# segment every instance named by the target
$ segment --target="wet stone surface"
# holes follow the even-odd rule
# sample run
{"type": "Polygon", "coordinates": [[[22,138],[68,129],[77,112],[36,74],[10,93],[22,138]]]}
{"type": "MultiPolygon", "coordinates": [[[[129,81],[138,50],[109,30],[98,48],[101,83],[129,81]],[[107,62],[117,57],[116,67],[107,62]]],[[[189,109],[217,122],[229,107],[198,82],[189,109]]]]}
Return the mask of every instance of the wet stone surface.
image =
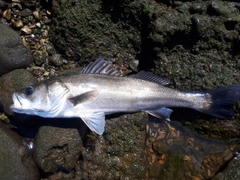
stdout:
{"type": "Polygon", "coordinates": [[[23,180],[29,180],[27,179],[35,180],[39,180],[40,176],[39,171],[33,160],[31,155],[31,151],[29,148],[29,142],[24,138],[20,136],[0,120],[0,173],[1,174],[0,179],[7,180],[7,179],[16,180],[22,179],[23,180]]]}
{"type": "Polygon", "coordinates": [[[80,137],[82,130],[61,128],[51,127],[41,127],[38,132],[35,139],[33,156],[35,161],[42,170],[46,173],[52,172],[54,176],[61,178],[64,176],[68,176],[72,179],[128,179],[143,179],[146,175],[148,165],[146,160],[145,149],[145,131],[147,116],[143,113],[136,113],[138,114],[125,115],[115,118],[111,118],[106,121],[106,130],[102,137],[92,133],[80,137]],[[62,173],[55,173],[57,171],[62,173]]]}
{"type": "Polygon", "coordinates": [[[1,38],[0,45],[0,75],[4,75],[3,74],[11,71],[12,70],[19,68],[25,68],[31,64],[32,62],[32,58],[30,53],[23,45],[21,41],[21,39],[18,33],[10,28],[8,25],[2,24],[0,22],[0,40],[1,38]]]}
{"type": "MultiPolygon", "coordinates": [[[[239,44],[240,21],[239,10],[240,4],[235,1],[160,1],[142,0],[104,1],[27,1],[14,0],[11,6],[8,2],[0,1],[0,21],[9,25],[21,35],[23,45],[30,50],[33,56],[33,64],[28,64],[28,71],[32,73],[38,82],[56,75],[76,74],[79,66],[83,66],[101,55],[115,59],[125,73],[136,72],[141,69],[148,70],[154,70],[156,74],[163,75],[169,78],[171,87],[188,91],[192,90],[196,91],[205,90],[235,83],[240,83],[239,79],[240,55],[238,50],[239,44]],[[131,62],[137,62],[133,68],[131,62]]],[[[233,177],[239,180],[238,159],[234,159],[233,153],[240,151],[239,145],[239,103],[235,108],[235,117],[231,120],[220,120],[191,111],[183,110],[173,115],[172,120],[181,122],[190,129],[209,137],[205,138],[187,131],[179,125],[170,124],[149,123],[146,135],[145,128],[147,117],[141,114],[145,119],[139,118],[139,114],[125,115],[107,121],[105,134],[101,137],[89,132],[82,136],[74,128],[70,129],[42,127],[35,140],[35,160],[42,170],[41,179],[48,179],[188,179],[197,180],[222,177],[226,179],[233,177]],[[230,160],[229,167],[217,176],[213,176],[228,165],[230,160]],[[231,144],[226,145],[221,139],[227,140],[231,144]]],[[[6,109],[11,102],[11,93],[22,86],[27,86],[32,80],[28,72],[19,70],[19,72],[13,71],[22,81],[3,75],[0,82],[0,105],[4,107],[5,114],[12,114],[6,109]],[[22,80],[26,75],[26,81],[22,80]]],[[[35,129],[30,122],[22,122],[21,126],[26,126],[30,129],[35,129]]],[[[9,54],[3,54],[4,60],[3,66],[10,62],[5,59],[9,54]]],[[[12,71],[4,66],[3,70],[12,71]]],[[[41,125],[50,119],[46,119],[41,125]]],[[[34,120],[34,116],[29,119],[34,120]]]]}
{"type": "Polygon", "coordinates": [[[239,179],[240,175],[240,168],[239,170],[240,164],[240,158],[239,153],[228,165],[228,166],[224,171],[219,173],[214,177],[211,179],[216,180],[226,180],[224,179],[232,180],[239,179]]]}
{"type": "Polygon", "coordinates": [[[70,129],[58,128],[43,126],[38,131],[34,140],[34,147],[33,156],[36,163],[44,172],[54,172],[62,168],[67,169],[65,170],[70,171],[75,168],[82,149],[83,148],[81,139],[77,130],[78,129],[70,129]]]}
{"type": "Polygon", "coordinates": [[[213,177],[217,172],[222,170],[233,158],[233,152],[237,152],[240,150],[236,143],[226,145],[226,142],[210,138],[205,137],[198,134],[185,128],[178,123],[161,123],[154,121],[149,121],[147,128],[148,133],[147,144],[147,154],[149,165],[148,177],[151,179],[177,179],[196,179],[200,180],[209,179],[213,177]]]}

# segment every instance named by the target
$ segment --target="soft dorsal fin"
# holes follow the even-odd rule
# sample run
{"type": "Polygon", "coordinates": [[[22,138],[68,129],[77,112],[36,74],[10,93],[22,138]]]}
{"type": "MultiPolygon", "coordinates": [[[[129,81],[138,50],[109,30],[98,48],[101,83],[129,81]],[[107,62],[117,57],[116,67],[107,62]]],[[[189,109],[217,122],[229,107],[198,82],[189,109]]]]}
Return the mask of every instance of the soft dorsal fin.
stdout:
{"type": "Polygon", "coordinates": [[[159,84],[164,85],[168,85],[170,83],[168,79],[164,77],[161,77],[150,72],[142,71],[141,71],[136,74],[130,76],[128,77],[134,78],[141,79],[153,82],[159,84]]]}
{"type": "Polygon", "coordinates": [[[86,67],[79,72],[79,74],[102,74],[116,76],[122,76],[122,75],[119,70],[118,70],[116,66],[114,66],[113,61],[109,60],[108,61],[101,57],[98,58],[98,59],[93,62],[89,63],[86,67]]]}

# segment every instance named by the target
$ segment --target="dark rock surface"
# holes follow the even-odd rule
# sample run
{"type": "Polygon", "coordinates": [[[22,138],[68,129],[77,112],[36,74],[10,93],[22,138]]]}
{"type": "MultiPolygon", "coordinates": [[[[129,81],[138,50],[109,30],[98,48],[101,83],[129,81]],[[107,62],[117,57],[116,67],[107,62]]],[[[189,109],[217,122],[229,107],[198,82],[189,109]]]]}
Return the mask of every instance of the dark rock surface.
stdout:
{"type": "Polygon", "coordinates": [[[78,167],[78,169],[83,168],[82,173],[75,176],[79,179],[109,179],[107,180],[116,179],[144,179],[146,176],[148,165],[145,152],[146,124],[148,119],[146,114],[142,113],[137,113],[135,114],[125,115],[115,118],[111,118],[106,121],[106,125],[105,132],[103,136],[104,137],[98,136],[95,141],[94,146],[90,146],[88,151],[83,154],[84,160],[82,165],[78,167]],[[95,150],[91,150],[93,147],[95,150]]]}
{"type": "Polygon", "coordinates": [[[28,179],[35,180],[39,180],[39,171],[32,158],[30,150],[27,143],[24,138],[20,136],[9,128],[9,127],[0,120],[0,179],[5,180],[30,180],[28,179]]]}
{"type": "Polygon", "coordinates": [[[135,12],[141,10],[137,1],[130,3],[126,1],[124,2],[116,1],[98,1],[90,0],[86,2],[82,1],[56,1],[54,0],[52,4],[53,19],[51,39],[58,49],[72,59],[80,60],[79,58],[83,61],[86,59],[91,60],[100,56],[111,57],[124,55],[126,58],[131,50],[134,55],[140,49],[141,41],[141,34],[140,30],[141,22],[137,19],[135,23],[135,12]]]}
{"type": "Polygon", "coordinates": [[[92,133],[87,136],[80,136],[81,132],[76,129],[70,129],[45,126],[40,128],[35,138],[33,155],[36,163],[44,172],[54,172],[58,170],[65,172],[72,173],[73,179],[141,179],[145,177],[147,170],[147,163],[145,153],[145,131],[147,116],[143,113],[136,113],[138,114],[124,115],[116,118],[112,118],[106,121],[106,128],[103,136],[99,136],[93,133],[92,133]]]}
{"type": "Polygon", "coordinates": [[[212,180],[233,180],[240,179],[240,168],[239,170],[240,164],[240,155],[238,155],[233,159],[231,160],[228,166],[224,171],[219,173],[214,177],[213,176],[212,180]]]}
{"type": "MultiPolygon", "coordinates": [[[[186,91],[200,91],[240,82],[240,75],[239,71],[240,65],[239,37],[240,28],[239,3],[235,1],[222,1],[218,0],[208,1],[182,1],[120,0],[84,1],[80,0],[60,1],[53,0],[52,11],[53,22],[51,31],[51,40],[59,50],[72,60],[77,60],[81,65],[102,55],[115,58],[131,70],[130,61],[137,59],[140,63],[138,69],[155,70],[155,73],[169,77],[171,84],[168,86],[186,91]]],[[[191,135],[190,137],[181,136],[181,131],[170,127],[166,130],[164,138],[167,147],[176,147],[180,152],[175,153],[162,151],[164,131],[155,124],[159,138],[151,131],[151,136],[147,138],[150,143],[151,156],[146,159],[145,146],[146,133],[145,128],[147,117],[141,114],[124,115],[107,121],[104,136],[89,135],[80,137],[76,129],[65,129],[49,127],[42,127],[36,137],[34,155],[36,161],[40,168],[47,173],[56,171],[67,172],[69,179],[131,179],[162,178],[185,179],[189,177],[193,179],[205,179],[210,178],[216,173],[223,168],[232,156],[231,148],[226,151],[226,156],[220,152],[210,154],[206,150],[204,156],[200,154],[202,149],[207,148],[205,143],[200,142],[191,135]],[[147,162],[151,165],[147,171],[147,162]],[[198,163],[198,169],[192,166],[198,163]]],[[[240,117],[240,103],[235,108],[235,116],[231,121],[215,119],[192,110],[174,110],[171,120],[180,121],[190,128],[210,137],[229,140],[239,138],[240,117]]],[[[9,106],[5,102],[10,102],[10,93],[15,89],[4,85],[4,82],[0,81],[0,105],[9,106]],[[8,100],[3,99],[7,93],[8,100]]],[[[61,66],[63,62],[53,56],[50,62],[56,66],[61,66]]],[[[22,1],[30,9],[34,6],[35,1],[22,1]]],[[[39,66],[43,64],[42,59],[35,59],[39,66]]],[[[229,166],[230,170],[237,172],[234,166],[229,166]]],[[[28,84],[20,83],[24,88],[28,84]]],[[[225,173],[226,178],[232,173],[225,173]]],[[[48,62],[44,56],[44,63],[48,62]]],[[[33,117],[28,117],[33,121],[33,117]]]]}
{"type": "Polygon", "coordinates": [[[34,77],[31,73],[24,69],[17,69],[1,76],[0,79],[0,106],[4,107],[4,109],[5,113],[10,114],[12,114],[11,110],[9,108],[12,103],[12,96],[13,92],[26,87],[32,84],[36,83],[36,79],[34,77]]]}
{"type": "Polygon", "coordinates": [[[233,152],[239,152],[239,146],[235,144],[239,141],[236,138],[236,142],[232,142],[232,144],[229,148],[229,140],[228,143],[223,141],[201,135],[184,127],[178,122],[172,121],[168,123],[154,120],[155,121],[148,121],[146,147],[147,145],[147,155],[149,164],[148,179],[159,179],[163,180],[176,179],[182,180],[189,179],[198,179],[196,180],[205,179],[211,179],[217,173],[223,169],[228,165],[229,161],[234,159],[233,152]]]}
{"type": "Polygon", "coordinates": [[[82,149],[82,142],[79,134],[77,129],[68,129],[45,126],[42,126],[38,131],[34,140],[34,147],[33,156],[36,163],[44,172],[54,172],[60,169],[58,168],[63,168],[69,171],[73,169],[76,165],[82,149]]]}
{"type": "Polygon", "coordinates": [[[32,62],[32,58],[30,53],[22,44],[21,39],[18,33],[12,29],[7,25],[3,24],[0,23],[0,40],[1,38],[0,45],[0,75],[1,75],[15,69],[22,68],[29,66],[32,62]]]}

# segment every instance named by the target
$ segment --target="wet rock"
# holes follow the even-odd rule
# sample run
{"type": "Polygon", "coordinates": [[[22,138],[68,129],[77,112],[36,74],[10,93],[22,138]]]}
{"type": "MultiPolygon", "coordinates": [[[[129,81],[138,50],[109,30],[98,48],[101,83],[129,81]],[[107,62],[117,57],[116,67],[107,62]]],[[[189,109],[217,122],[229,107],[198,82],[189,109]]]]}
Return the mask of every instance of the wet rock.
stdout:
{"type": "Polygon", "coordinates": [[[159,174],[161,170],[161,165],[155,162],[155,163],[152,164],[149,170],[149,175],[151,178],[155,178],[159,177],[159,174]]]}
{"type": "Polygon", "coordinates": [[[148,162],[149,162],[149,170],[148,175],[149,179],[180,179],[210,179],[217,173],[223,169],[229,162],[233,157],[232,149],[238,149],[236,145],[232,145],[232,147],[225,145],[223,141],[213,139],[204,137],[188,129],[173,121],[167,123],[163,122],[152,121],[150,120],[147,127],[147,137],[146,141],[148,162]]]}
{"type": "Polygon", "coordinates": [[[56,66],[60,66],[63,65],[63,59],[61,55],[62,54],[54,54],[50,57],[49,62],[56,66]]]}
{"type": "Polygon", "coordinates": [[[34,57],[33,60],[34,58],[34,63],[38,66],[40,66],[44,63],[46,62],[48,56],[46,55],[48,54],[41,51],[37,51],[34,53],[34,57]]]}
{"type": "Polygon", "coordinates": [[[193,3],[190,8],[191,9],[189,9],[191,13],[202,13],[204,11],[204,7],[203,6],[201,3],[196,3],[198,2],[194,3],[193,3]]]}
{"type": "Polygon", "coordinates": [[[61,128],[44,126],[40,128],[35,138],[33,156],[36,163],[44,172],[54,172],[58,170],[63,173],[68,173],[67,176],[74,176],[75,179],[121,179],[142,179],[145,177],[147,170],[147,163],[145,153],[145,130],[147,118],[147,115],[143,113],[136,113],[138,114],[125,115],[115,118],[108,119],[106,122],[106,126],[104,135],[100,136],[93,133],[88,134],[88,136],[80,136],[82,130],[61,128]],[[84,146],[82,145],[82,141],[84,142],[84,146]]]}
{"type": "Polygon", "coordinates": [[[146,114],[142,113],[138,113],[125,115],[115,118],[111,118],[106,121],[105,133],[101,136],[97,136],[92,142],[95,142],[90,144],[86,143],[86,149],[83,155],[83,161],[78,165],[76,175],[76,179],[104,179],[108,180],[115,179],[145,179],[148,165],[146,159],[145,151],[145,147],[146,123],[148,118],[146,114]]]}
{"type": "Polygon", "coordinates": [[[36,80],[32,74],[26,70],[22,69],[17,69],[10,72],[11,73],[4,74],[4,75],[0,77],[0,106],[3,106],[4,108],[5,113],[10,114],[12,114],[11,109],[10,111],[9,107],[12,103],[12,93],[18,90],[26,87],[32,84],[36,83],[36,80]]]}
{"type": "Polygon", "coordinates": [[[219,0],[215,0],[213,1],[212,1],[208,8],[208,13],[211,15],[217,15],[221,16],[220,15],[226,16],[231,12],[228,9],[227,5],[225,5],[223,1],[219,0]]]}
{"type": "MultiPolygon", "coordinates": [[[[96,58],[102,55],[110,57],[119,56],[126,56],[129,52],[129,44],[134,43],[136,47],[134,48],[135,54],[140,47],[141,33],[137,27],[137,19],[133,22],[122,21],[118,23],[119,19],[123,18],[124,20],[126,14],[131,14],[133,13],[128,11],[132,8],[137,10],[142,6],[138,1],[134,2],[130,7],[126,6],[123,8],[118,7],[119,2],[109,2],[109,3],[91,0],[86,3],[83,1],[77,1],[72,0],[63,2],[57,1],[53,1],[52,6],[53,20],[50,36],[52,41],[58,49],[65,53],[69,58],[77,60],[81,59],[88,60],[92,60],[92,58],[96,58]],[[113,7],[115,11],[109,10],[113,7]],[[62,34],[66,34],[63,38],[62,34]],[[104,13],[98,13],[100,12],[106,12],[104,13]],[[135,26],[131,24],[136,24],[135,26]]],[[[129,4],[129,1],[124,3],[129,4]]]]}
{"type": "Polygon", "coordinates": [[[14,21],[16,20],[11,20],[12,26],[17,29],[19,29],[23,27],[23,22],[20,20],[14,21]]]}
{"type": "MultiPolygon", "coordinates": [[[[52,34],[52,39],[59,49],[71,57],[75,55],[77,60],[80,56],[83,60],[92,58],[93,56],[106,55],[118,57],[118,54],[128,54],[129,47],[133,47],[135,52],[131,53],[135,58],[140,59],[139,67],[145,69],[154,67],[156,73],[170,77],[172,87],[188,91],[192,90],[199,91],[239,82],[240,76],[238,62],[240,58],[239,49],[239,5],[227,1],[223,3],[219,1],[197,1],[197,5],[190,5],[193,1],[180,2],[174,1],[176,6],[169,6],[169,1],[160,2],[152,1],[122,0],[124,1],[97,1],[80,2],[72,1],[53,1],[53,20],[54,26],[52,34]],[[231,13],[225,15],[224,11],[230,9],[231,13]],[[190,13],[196,13],[193,17],[190,13]],[[66,37],[61,36],[66,33],[66,37]]],[[[118,178],[127,171],[123,166],[131,166],[133,154],[128,155],[125,150],[124,140],[120,137],[127,135],[133,129],[120,133],[121,129],[113,130],[117,127],[114,124],[112,130],[108,132],[108,126],[102,138],[96,138],[96,142],[92,142],[89,146],[76,167],[76,173],[77,179],[98,179],[103,176],[108,179],[118,178]],[[106,149],[109,155],[105,154],[106,149]]],[[[194,128],[199,132],[219,139],[239,138],[239,106],[236,110],[236,117],[231,121],[214,121],[212,117],[204,116],[197,112],[184,110],[175,114],[173,120],[180,121],[188,121],[193,124],[189,128],[194,128]],[[212,121],[199,121],[195,119],[207,119],[212,121]]],[[[191,167],[181,163],[188,163],[190,158],[196,164],[200,164],[203,152],[197,152],[193,157],[189,156],[170,155],[171,164],[167,164],[169,176],[178,171],[181,167],[185,168],[191,167]]],[[[175,131],[166,141],[166,145],[170,147],[176,145],[176,149],[183,150],[185,139],[176,141],[175,131]]],[[[204,170],[207,180],[215,171],[209,170],[209,167],[215,167],[216,160],[212,156],[206,159],[204,170]]],[[[166,153],[160,144],[153,143],[153,150],[162,155],[158,163],[164,164],[166,153]]],[[[193,166],[190,171],[186,169],[183,174],[192,179],[205,179],[197,175],[196,170],[193,166]]],[[[161,175],[152,169],[152,176],[162,176],[166,170],[164,166],[161,175]]],[[[161,133],[158,138],[162,140],[167,137],[166,133],[161,133]]],[[[128,141],[126,149],[131,149],[132,141],[128,141]]],[[[153,155],[152,162],[157,159],[153,155]]],[[[125,122],[118,127],[125,126],[125,122]]],[[[130,174],[124,175],[133,178],[130,174]]],[[[193,145],[193,140],[188,142],[193,145]]],[[[132,127],[127,123],[126,127],[132,127]]],[[[190,146],[190,150],[196,151],[190,146]]],[[[175,179],[179,177],[169,178],[167,179],[175,179]]],[[[126,138],[131,140],[131,136],[126,138]]],[[[225,159],[221,159],[219,164],[225,159]]],[[[163,167],[159,165],[157,168],[163,167]]]]}
{"type": "Polygon", "coordinates": [[[228,166],[224,171],[219,173],[211,179],[214,180],[233,180],[240,179],[240,168],[239,170],[240,164],[240,155],[238,155],[238,156],[231,160],[228,166]]]}
{"type": "Polygon", "coordinates": [[[64,168],[65,170],[70,171],[75,168],[81,153],[82,146],[82,142],[79,134],[77,129],[69,129],[52,127],[46,126],[42,126],[39,130],[35,137],[34,144],[33,156],[36,163],[44,172],[54,172],[60,169],[60,168],[64,168]]]}
{"type": "Polygon", "coordinates": [[[39,180],[39,172],[37,167],[33,161],[31,155],[27,142],[21,137],[16,133],[13,131],[8,127],[0,120],[0,172],[1,176],[0,179],[7,180],[20,180],[18,179],[25,180],[39,180]]]}
{"type": "Polygon", "coordinates": [[[30,8],[35,6],[37,2],[37,0],[21,0],[21,1],[26,7],[30,8]]]}
{"type": "Polygon", "coordinates": [[[240,135],[239,126],[239,122],[235,120],[220,120],[212,121],[210,124],[208,121],[204,120],[197,120],[193,123],[194,122],[183,123],[188,127],[194,129],[200,133],[201,134],[207,135],[210,137],[218,139],[231,139],[238,138],[240,135]]]}
{"type": "Polygon", "coordinates": [[[19,34],[6,25],[4,24],[0,24],[0,40],[1,38],[0,45],[0,75],[1,75],[10,71],[14,69],[27,67],[28,66],[32,63],[32,59],[30,53],[22,44],[19,34]]]}
{"type": "Polygon", "coordinates": [[[157,43],[162,44],[164,41],[164,39],[162,35],[156,33],[152,35],[151,38],[154,43],[157,43]]]}
{"type": "Polygon", "coordinates": [[[1,0],[0,3],[0,19],[3,15],[3,12],[10,7],[10,4],[6,2],[1,0]]]}
{"type": "Polygon", "coordinates": [[[210,18],[208,16],[198,15],[200,14],[196,14],[194,15],[193,15],[191,19],[193,26],[194,31],[199,35],[197,36],[203,37],[207,34],[203,34],[206,32],[207,28],[212,28],[208,26],[212,25],[208,22],[210,22],[210,18]]]}
{"type": "Polygon", "coordinates": [[[20,16],[24,17],[28,16],[32,14],[32,11],[30,9],[26,8],[27,9],[23,9],[20,13],[20,16]]]}

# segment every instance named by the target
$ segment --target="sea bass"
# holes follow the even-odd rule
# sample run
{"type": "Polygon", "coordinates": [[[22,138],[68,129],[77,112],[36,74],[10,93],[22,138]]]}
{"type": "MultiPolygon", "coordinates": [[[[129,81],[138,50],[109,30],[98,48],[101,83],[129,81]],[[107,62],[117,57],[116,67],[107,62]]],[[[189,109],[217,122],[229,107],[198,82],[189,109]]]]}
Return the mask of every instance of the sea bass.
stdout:
{"type": "Polygon", "coordinates": [[[57,77],[43,81],[37,84],[33,85],[14,93],[12,97],[14,104],[10,107],[14,112],[40,116],[47,118],[62,117],[60,118],[80,117],[90,129],[100,135],[103,135],[105,124],[105,115],[117,113],[130,113],[140,111],[144,111],[151,115],[161,119],[170,120],[170,115],[173,111],[168,107],[184,107],[189,108],[221,118],[228,118],[233,116],[233,106],[240,98],[240,85],[238,84],[222,87],[217,89],[204,92],[183,92],[166,87],[169,82],[166,78],[160,77],[149,72],[141,71],[134,75],[126,76],[122,76],[118,69],[114,66],[112,61],[107,61],[99,57],[96,61],[91,63],[78,74],[76,75],[57,77]]]}

